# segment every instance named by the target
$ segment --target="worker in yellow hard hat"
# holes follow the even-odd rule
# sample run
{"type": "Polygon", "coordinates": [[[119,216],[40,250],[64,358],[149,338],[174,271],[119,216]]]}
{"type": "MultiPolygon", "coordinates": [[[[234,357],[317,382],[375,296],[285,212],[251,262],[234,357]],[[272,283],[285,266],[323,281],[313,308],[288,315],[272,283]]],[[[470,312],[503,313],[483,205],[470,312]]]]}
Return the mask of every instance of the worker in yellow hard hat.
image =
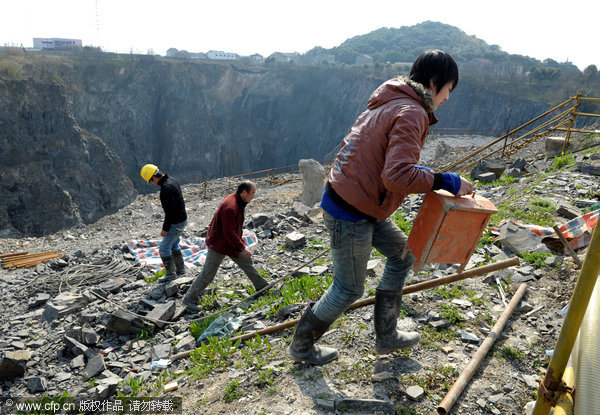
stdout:
{"type": "Polygon", "coordinates": [[[180,246],[180,238],[187,223],[187,215],[184,201],[181,189],[179,184],[175,179],[160,171],[156,165],[152,164],[147,164],[142,167],[140,174],[147,183],[151,183],[160,187],[160,199],[165,215],[161,231],[162,240],[159,249],[159,253],[165,269],[165,274],[160,281],[163,282],[171,280],[175,278],[179,275],[185,274],[185,265],[180,246]]]}

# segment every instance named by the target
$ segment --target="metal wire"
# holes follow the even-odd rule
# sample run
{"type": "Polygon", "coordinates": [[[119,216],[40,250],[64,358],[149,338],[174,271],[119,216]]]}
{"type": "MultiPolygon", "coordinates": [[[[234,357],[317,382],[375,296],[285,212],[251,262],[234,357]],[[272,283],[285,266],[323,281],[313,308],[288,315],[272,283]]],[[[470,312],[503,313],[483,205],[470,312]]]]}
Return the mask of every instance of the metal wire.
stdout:
{"type": "Polygon", "coordinates": [[[81,288],[99,284],[108,280],[123,277],[123,278],[135,276],[144,268],[141,264],[131,264],[114,255],[111,257],[106,257],[89,264],[80,264],[73,267],[60,275],[52,274],[42,275],[32,280],[18,291],[26,295],[30,295],[36,292],[45,292],[49,294],[54,295],[67,291],[74,292],[81,288]]]}

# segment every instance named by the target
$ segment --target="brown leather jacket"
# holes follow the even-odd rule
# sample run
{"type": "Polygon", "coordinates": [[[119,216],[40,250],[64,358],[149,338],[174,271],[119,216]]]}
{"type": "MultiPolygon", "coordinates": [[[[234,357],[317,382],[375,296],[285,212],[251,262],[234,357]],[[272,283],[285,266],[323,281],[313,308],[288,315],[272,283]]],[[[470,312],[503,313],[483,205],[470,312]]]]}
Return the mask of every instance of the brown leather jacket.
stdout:
{"type": "Polygon", "coordinates": [[[346,202],[365,214],[381,220],[385,219],[395,212],[408,193],[422,193],[432,190],[434,176],[432,172],[414,167],[419,160],[421,150],[425,143],[429,130],[429,126],[437,122],[433,112],[433,100],[430,94],[421,84],[402,78],[395,78],[385,82],[375,90],[368,101],[367,110],[360,115],[349,133],[343,140],[342,147],[336,157],[328,179],[335,192],[346,202]]]}

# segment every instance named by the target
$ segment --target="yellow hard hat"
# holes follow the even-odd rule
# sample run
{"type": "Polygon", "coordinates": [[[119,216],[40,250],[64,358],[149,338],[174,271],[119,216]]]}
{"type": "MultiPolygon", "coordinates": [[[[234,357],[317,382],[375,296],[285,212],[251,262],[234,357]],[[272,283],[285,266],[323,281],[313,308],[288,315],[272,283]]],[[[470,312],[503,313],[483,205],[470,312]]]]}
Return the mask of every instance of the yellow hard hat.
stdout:
{"type": "Polygon", "coordinates": [[[142,167],[142,168],[140,173],[142,178],[148,183],[156,172],[159,170],[157,166],[152,164],[147,164],[142,167]]]}

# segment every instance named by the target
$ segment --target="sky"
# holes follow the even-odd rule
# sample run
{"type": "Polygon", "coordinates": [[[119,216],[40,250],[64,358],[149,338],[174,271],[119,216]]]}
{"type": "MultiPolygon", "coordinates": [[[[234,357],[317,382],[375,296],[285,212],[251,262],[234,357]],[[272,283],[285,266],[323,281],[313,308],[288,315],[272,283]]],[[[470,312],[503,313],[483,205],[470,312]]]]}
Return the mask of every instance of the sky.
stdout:
{"type": "Polygon", "coordinates": [[[164,55],[169,47],[196,53],[214,50],[249,55],[257,53],[266,57],[275,52],[293,52],[304,53],[316,46],[331,48],[354,36],[366,34],[381,27],[396,28],[414,25],[428,20],[453,25],[469,35],[499,46],[504,52],[523,55],[542,60],[549,58],[559,62],[573,62],[581,71],[592,63],[600,68],[600,31],[597,24],[600,5],[596,0],[561,1],[553,0],[504,0],[500,1],[436,0],[424,1],[354,0],[65,0],[3,0],[0,4],[0,45],[33,47],[33,37],[81,39],[84,46],[99,46],[105,51],[164,55]]]}

